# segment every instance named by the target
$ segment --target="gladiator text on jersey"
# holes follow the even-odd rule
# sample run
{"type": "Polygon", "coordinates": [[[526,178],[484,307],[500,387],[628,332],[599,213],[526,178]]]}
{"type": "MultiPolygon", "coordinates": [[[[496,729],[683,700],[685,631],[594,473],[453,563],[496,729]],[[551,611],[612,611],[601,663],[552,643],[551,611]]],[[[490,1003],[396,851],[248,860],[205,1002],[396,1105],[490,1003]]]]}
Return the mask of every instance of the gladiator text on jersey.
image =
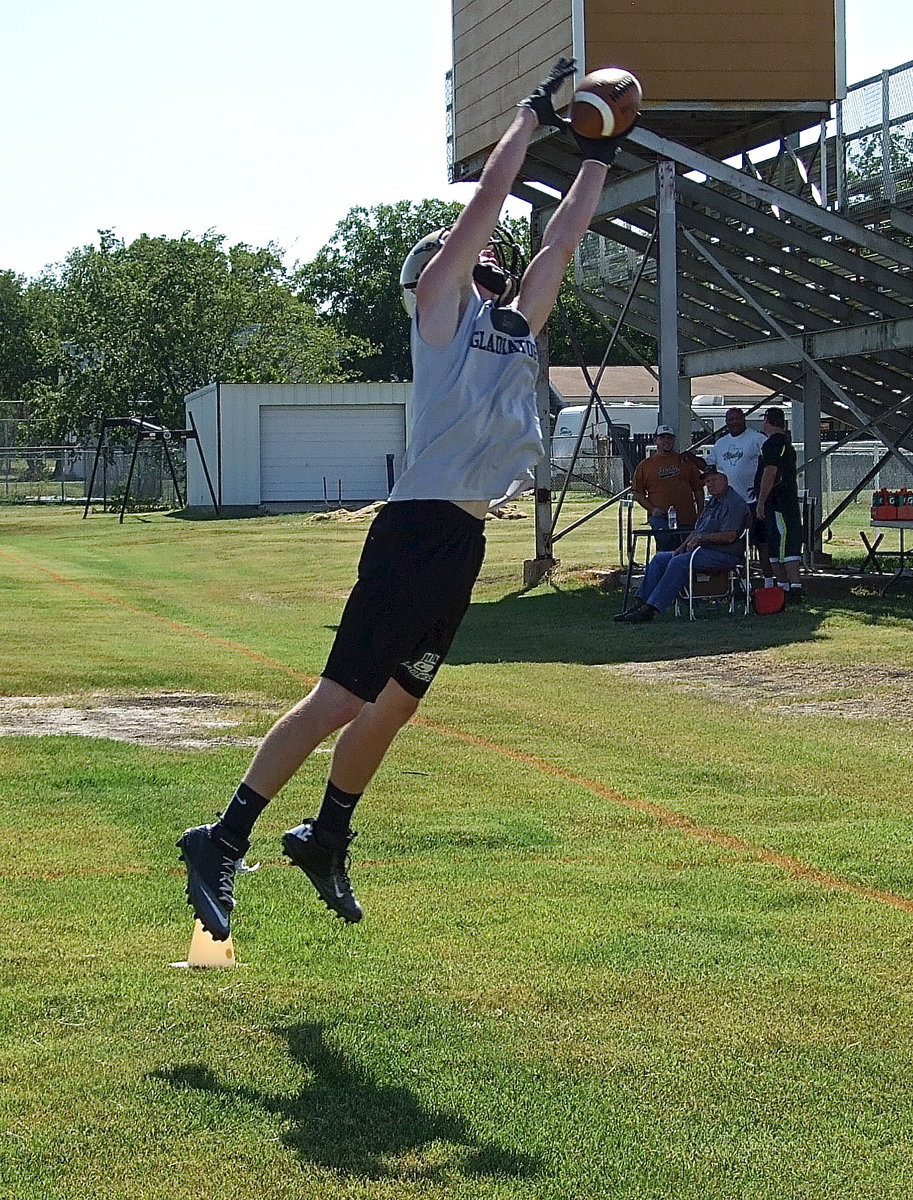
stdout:
{"type": "Polygon", "coordinates": [[[473,333],[470,345],[474,348],[499,355],[524,354],[538,362],[538,352],[536,344],[532,339],[516,340],[497,333],[487,333],[483,330],[477,330],[473,333]]]}

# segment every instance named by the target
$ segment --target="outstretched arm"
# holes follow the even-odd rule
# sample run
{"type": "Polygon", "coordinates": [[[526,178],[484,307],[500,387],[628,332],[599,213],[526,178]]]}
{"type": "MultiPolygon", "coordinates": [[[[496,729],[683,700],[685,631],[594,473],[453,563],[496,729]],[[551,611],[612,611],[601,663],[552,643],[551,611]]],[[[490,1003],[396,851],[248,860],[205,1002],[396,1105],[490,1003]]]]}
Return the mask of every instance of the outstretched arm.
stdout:
{"type": "MultiPolygon", "coordinates": [[[[533,333],[538,334],[546,322],[556,301],[563,277],[577,245],[589,227],[604,187],[608,168],[613,161],[619,145],[627,134],[611,138],[586,138],[571,130],[583,160],[574,182],[554,213],[545,230],[542,246],[522,278],[517,306],[526,318],[533,333]]],[[[559,124],[569,129],[569,124],[559,120],[559,124]]]]}
{"type": "Polygon", "coordinates": [[[528,322],[534,335],[538,334],[544,326],[556,301],[564,274],[578,244],[587,230],[604,188],[608,165],[588,158],[582,164],[572,185],[546,226],[541,247],[524,274],[520,288],[517,306],[528,322]]]}
{"type": "Polygon", "coordinates": [[[488,158],[475,193],[460,215],[444,245],[420,276],[416,289],[416,298],[422,337],[433,344],[446,344],[454,337],[462,309],[471,288],[473,270],[480,254],[489,243],[505,200],[523,163],[531,136],[540,124],[553,124],[558,121],[551,103],[551,97],[566,77],[573,73],[573,60],[559,59],[549,75],[530,97],[522,102],[509,128],[488,158]]]}

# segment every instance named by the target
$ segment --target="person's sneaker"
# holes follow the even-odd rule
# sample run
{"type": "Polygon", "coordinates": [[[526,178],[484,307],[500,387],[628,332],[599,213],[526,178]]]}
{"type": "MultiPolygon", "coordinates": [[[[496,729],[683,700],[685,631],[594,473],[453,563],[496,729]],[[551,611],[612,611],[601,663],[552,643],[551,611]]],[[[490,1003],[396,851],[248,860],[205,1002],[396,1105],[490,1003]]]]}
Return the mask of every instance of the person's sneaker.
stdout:
{"type": "Polygon", "coordinates": [[[286,856],[305,873],[328,908],[350,924],[362,920],[363,911],[353,893],[347,872],[348,848],[355,836],[355,832],[336,837],[316,828],[313,818],[308,818],[300,825],[284,833],[282,839],[282,848],[286,856]]]}
{"type": "Polygon", "coordinates": [[[625,620],[630,623],[644,623],[652,621],[658,610],[649,604],[645,604],[638,609],[626,616],[625,620]]]}
{"type": "Polygon", "coordinates": [[[643,601],[637,601],[634,605],[615,615],[612,619],[614,623],[621,623],[629,621],[632,617],[634,613],[638,612],[643,606],[643,601]]]}
{"type": "Polygon", "coordinates": [[[242,859],[250,844],[242,839],[232,839],[211,825],[204,825],[186,830],[177,842],[181,858],[187,866],[187,899],[204,929],[217,941],[227,940],[230,933],[230,917],[235,904],[234,895],[234,881],[236,872],[255,869],[246,867],[242,859]]]}

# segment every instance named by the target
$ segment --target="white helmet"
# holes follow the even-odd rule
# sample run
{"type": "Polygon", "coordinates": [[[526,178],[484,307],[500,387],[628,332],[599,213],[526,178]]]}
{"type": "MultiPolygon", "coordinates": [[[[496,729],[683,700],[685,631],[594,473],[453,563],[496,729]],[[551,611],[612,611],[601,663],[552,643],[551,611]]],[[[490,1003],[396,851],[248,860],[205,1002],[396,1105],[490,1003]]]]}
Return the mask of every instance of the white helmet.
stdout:
{"type": "Polygon", "coordinates": [[[400,276],[401,298],[406,312],[410,317],[414,314],[416,306],[415,290],[420,274],[442,246],[449,228],[442,228],[424,236],[413,246],[403,264],[400,276]]]}
{"type": "MultiPolygon", "coordinates": [[[[522,255],[514,239],[506,229],[499,226],[494,230],[489,244],[495,255],[497,265],[489,263],[476,265],[473,276],[477,284],[498,295],[498,304],[508,304],[517,294],[519,277],[522,272],[522,255]]],[[[444,243],[451,227],[444,227],[424,236],[411,249],[401,269],[400,283],[403,306],[410,317],[414,314],[416,306],[415,290],[419,276],[444,243]]]]}

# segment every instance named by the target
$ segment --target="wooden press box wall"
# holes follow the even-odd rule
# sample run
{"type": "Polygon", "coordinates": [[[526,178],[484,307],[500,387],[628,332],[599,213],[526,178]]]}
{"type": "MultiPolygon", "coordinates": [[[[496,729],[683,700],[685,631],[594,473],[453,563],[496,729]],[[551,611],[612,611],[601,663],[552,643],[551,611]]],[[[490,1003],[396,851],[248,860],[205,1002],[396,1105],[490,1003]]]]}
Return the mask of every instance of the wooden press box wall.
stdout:
{"type": "Polygon", "coordinates": [[[490,147],[498,140],[518,99],[534,87],[557,56],[575,51],[589,69],[616,63],[634,71],[643,83],[646,109],[666,103],[756,103],[766,108],[779,102],[834,101],[842,88],[843,0],[453,0],[454,126],[457,164],[490,147]]]}
{"type": "Polygon", "coordinates": [[[571,0],[468,0],[453,0],[453,45],[455,157],[458,162],[495,144],[505,129],[517,101],[530,92],[545,75],[556,58],[572,52],[571,0]]]}

